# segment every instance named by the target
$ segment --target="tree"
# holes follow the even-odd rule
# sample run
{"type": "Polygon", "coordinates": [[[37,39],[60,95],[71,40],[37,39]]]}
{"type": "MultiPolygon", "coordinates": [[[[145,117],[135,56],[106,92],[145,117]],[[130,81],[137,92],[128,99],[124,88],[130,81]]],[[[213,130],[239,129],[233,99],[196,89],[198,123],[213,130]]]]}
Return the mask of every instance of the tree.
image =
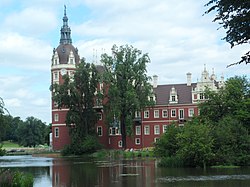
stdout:
{"type": "Polygon", "coordinates": [[[73,79],[66,74],[63,78],[65,82],[61,85],[56,84],[52,85],[53,95],[53,100],[57,103],[59,108],[69,108],[66,119],[66,123],[71,131],[71,135],[72,143],[79,145],[83,142],[84,138],[88,135],[93,135],[95,131],[95,125],[97,121],[97,117],[96,112],[94,108],[97,88],[99,81],[99,76],[96,68],[94,64],[86,63],[84,59],[82,59],[80,64],[77,67],[73,79]]]}
{"type": "Polygon", "coordinates": [[[112,57],[107,54],[102,54],[101,61],[104,65],[105,69],[104,80],[107,87],[107,93],[105,97],[107,101],[105,108],[108,123],[112,126],[120,126],[122,138],[123,149],[127,148],[126,142],[127,132],[131,133],[131,130],[136,111],[142,111],[145,107],[153,104],[153,101],[149,101],[149,98],[152,94],[152,87],[149,82],[150,78],[146,74],[146,66],[150,61],[148,54],[144,54],[139,50],[128,45],[117,47],[115,44],[112,48],[112,57]]]}
{"type": "Polygon", "coordinates": [[[177,138],[178,140],[179,150],[178,148],[177,155],[178,157],[183,159],[186,166],[203,166],[204,169],[208,163],[213,157],[212,146],[213,148],[213,139],[211,135],[211,128],[208,124],[204,124],[200,122],[198,118],[196,120],[196,118],[191,121],[186,123],[184,127],[182,133],[179,133],[177,138]]]}
{"type": "Polygon", "coordinates": [[[171,157],[176,156],[177,151],[179,148],[178,142],[177,139],[178,135],[181,131],[182,130],[175,125],[176,124],[171,124],[167,129],[167,130],[160,138],[155,144],[154,152],[159,156],[162,157],[171,157]]]}
{"type": "Polygon", "coordinates": [[[40,144],[44,144],[45,137],[45,133],[46,125],[40,120],[33,117],[28,117],[18,128],[18,140],[20,145],[31,147],[35,147],[35,146],[40,144]]]}
{"type": "Polygon", "coordinates": [[[237,77],[230,78],[226,81],[225,86],[217,92],[206,90],[205,94],[209,99],[199,105],[200,109],[200,115],[202,119],[209,120],[212,122],[216,122],[220,121],[223,117],[228,116],[232,116],[235,118],[240,120],[245,126],[249,128],[249,123],[250,109],[249,105],[250,91],[250,84],[246,78],[247,77],[241,77],[235,76],[237,77]]]}
{"type": "MultiPolygon", "coordinates": [[[[224,29],[227,29],[226,33],[226,37],[222,38],[225,40],[233,47],[236,45],[246,44],[249,43],[250,37],[250,2],[247,0],[211,0],[205,5],[207,6],[211,6],[205,13],[207,14],[213,11],[217,11],[217,15],[213,21],[219,21],[219,25],[220,23],[224,29]]],[[[236,63],[232,64],[228,66],[243,63],[241,62],[250,63],[250,51],[249,51],[243,56],[242,56],[240,61],[236,63]]]]}
{"type": "Polygon", "coordinates": [[[5,109],[5,105],[3,100],[0,96],[0,142],[1,142],[5,135],[6,131],[6,125],[7,127],[5,120],[4,113],[7,112],[8,112],[6,108],[5,109]]]}

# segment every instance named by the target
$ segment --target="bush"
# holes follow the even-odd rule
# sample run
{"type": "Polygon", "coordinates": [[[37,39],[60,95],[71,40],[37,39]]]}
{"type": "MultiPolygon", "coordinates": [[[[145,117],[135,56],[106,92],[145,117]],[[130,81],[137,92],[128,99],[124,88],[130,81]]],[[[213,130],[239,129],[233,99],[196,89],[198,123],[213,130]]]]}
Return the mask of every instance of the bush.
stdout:
{"type": "Polygon", "coordinates": [[[80,142],[75,141],[70,144],[65,146],[61,153],[63,156],[72,155],[81,155],[86,153],[89,154],[96,152],[98,150],[102,149],[102,145],[99,143],[98,139],[94,136],[86,136],[81,144],[78,143],[80,142]]]}
{"type": "Polygon", "coordinates": [[[31,174],[27,174],[17,171],[12,171],[8,169],[6,170],[0,170],[0,186],[3,187],[32,187],[34,182],[33,176],[31,174]]]}
{"type": "Polygon", "coordinates": [[[3,146],[1,143],[0,148],[0,156],[4,156],[6,154],[6,150],[1,148],[3,147],[1,146],[3,146]]]}

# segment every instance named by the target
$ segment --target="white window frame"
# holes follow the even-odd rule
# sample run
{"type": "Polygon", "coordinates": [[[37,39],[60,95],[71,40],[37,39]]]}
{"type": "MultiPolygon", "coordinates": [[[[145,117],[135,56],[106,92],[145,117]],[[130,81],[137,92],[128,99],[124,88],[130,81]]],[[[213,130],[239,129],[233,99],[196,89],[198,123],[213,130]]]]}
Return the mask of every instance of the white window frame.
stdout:
{"type": "Polygon", "coordinates": [[[102,126],[97,126],[97,135],[99,136],[103,136],[102,126]],[[100,133],[100,134],[99,135],[99,133],[100,133]]]}
{"type": "Polygon", "coordinates": [[[159,137],[155,137],[154,140],[155,144],[160,138],[159,137]]]}
{"type": "Polygon", "coordinates": [[[118,147],[121,148],[122,146],[122,140],[118,141],[118,147]]]}
{"type": "Polygon", "coordinates": [[[141,143],[140,142],[140,138],[135,138],[135,143],[136,145],[140,145],[141,143]]]}
{"type": "Polygon", "coordinates": [[[167,118],[168,116],[168,110],[162,110],[162,118],[167,118]],[[163,114],[166,112],[166,115],[163,114]]]}
{"type": "Polygon", "coordinates": [[[184,119],[184,109],[179,109],[178,113],[179,111],[179,119],[184,119]],[[182,112],[182,117],[181,114],[181,110],[182,112]]]}
{"type": "Polygon", "coordinates": [[[59,73],[60,72],[57,71],[53,72],[53,81],[59,81],[59,73]]]}
{"type": "Polygon", "coordinates": [[[193,117],[194,115],[194,108],[190,108],[189,107],[188,112],[189,117],[193,117]],[[192,111],[192,112],[191,113],[191,111],[192,111]]]}
{"type": "Polygon", "coordinates": [[[149,118],[149,110],[145,110],[144,113],[144,118],[149,118]]]}
{"type": "Polygon", "coordinates": [[[144,135],[150,135],[150,126],[149,125],[145,125],[144,128],[144,135]]]}
{"type": "Polygon", "coordinates": [[[56,113],[54,115],[54,121],[57,122],[59,121],[59,115],[60,114],[56,113]]]}
{"type": "Polygon", "coordinates": [[[160,126],[158,125],[154,125],[154,133],[155,135],[159,135],[160,133],[160,126]]]}
{"type": "Polygon", "coordinates": [[[171,117],[176,117],[176,109],[171,109],[171,117]],[[173,112],[175,112],[175,115],[173,115],[173,112]]]}
{"type": "Polygon", "coordinates": [[[163,125],[162,127],[163,133],[167,132],[168,125],[163,125]]]}
{"type": "Polygon", "coordinates": [[[136,111],[135,114],[135,118],[140,118],[141,116],[141,112],[140,111],[136,111]]]}
{"type": "Polygon", "coordinates": [[[137,126],[135,127],[136,129],[136,135],[141,135],[141,126],[137,126]]]}
{"type": "Polygon", "coordinates": [[[55,138],[59,138],[59,127],[55,127],[54,132],[54,136],[55,138]]]}
{"type": "Polygon", "coordinates": [[[154,118],[159,118],[159,110],[154,110],[154,118]]]}

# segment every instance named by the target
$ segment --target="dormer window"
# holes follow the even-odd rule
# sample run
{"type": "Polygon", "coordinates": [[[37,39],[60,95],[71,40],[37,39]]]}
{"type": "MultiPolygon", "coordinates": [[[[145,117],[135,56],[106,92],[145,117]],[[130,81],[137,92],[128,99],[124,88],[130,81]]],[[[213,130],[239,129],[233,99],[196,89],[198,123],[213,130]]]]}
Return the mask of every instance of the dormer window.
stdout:
{"type": "Polygon", "coordinates": [[[67,63],[71,64],[75,64],[75,60],[74,53],[71,51],[69,55],[69,62],[67,63]]]}
{"type": "Polygon", "coordinates": [[[179,103],[178,102],[178,98],[177,91],[174,86],[173,86],[170,91],[169,102],[171,104],[179,103]]]}

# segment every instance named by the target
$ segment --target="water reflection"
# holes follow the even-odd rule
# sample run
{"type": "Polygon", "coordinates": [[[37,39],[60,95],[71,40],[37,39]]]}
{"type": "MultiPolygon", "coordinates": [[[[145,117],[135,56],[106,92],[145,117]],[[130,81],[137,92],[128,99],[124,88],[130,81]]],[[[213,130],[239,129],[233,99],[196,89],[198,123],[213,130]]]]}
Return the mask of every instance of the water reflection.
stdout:
{"type": "Polygon", "coordinates": [[[250,168],[232,169],[208,169],[206,170],[194,168],[158,168],[156,162],[153,160],[119,160],[95,161],[88,158],[43,158],[27,156],[0,157],[0,167],[13,169],[18,168],[23,171],[33,173],[35,180],[34,187],[47,187],[51,186],[56,187],[102,187],[161,187],[165,186],[176,187],[186,187],[203,186],[205,187],[220,186],[224,187],[237,186],[245,187],[250,185],[250,168]]]}

